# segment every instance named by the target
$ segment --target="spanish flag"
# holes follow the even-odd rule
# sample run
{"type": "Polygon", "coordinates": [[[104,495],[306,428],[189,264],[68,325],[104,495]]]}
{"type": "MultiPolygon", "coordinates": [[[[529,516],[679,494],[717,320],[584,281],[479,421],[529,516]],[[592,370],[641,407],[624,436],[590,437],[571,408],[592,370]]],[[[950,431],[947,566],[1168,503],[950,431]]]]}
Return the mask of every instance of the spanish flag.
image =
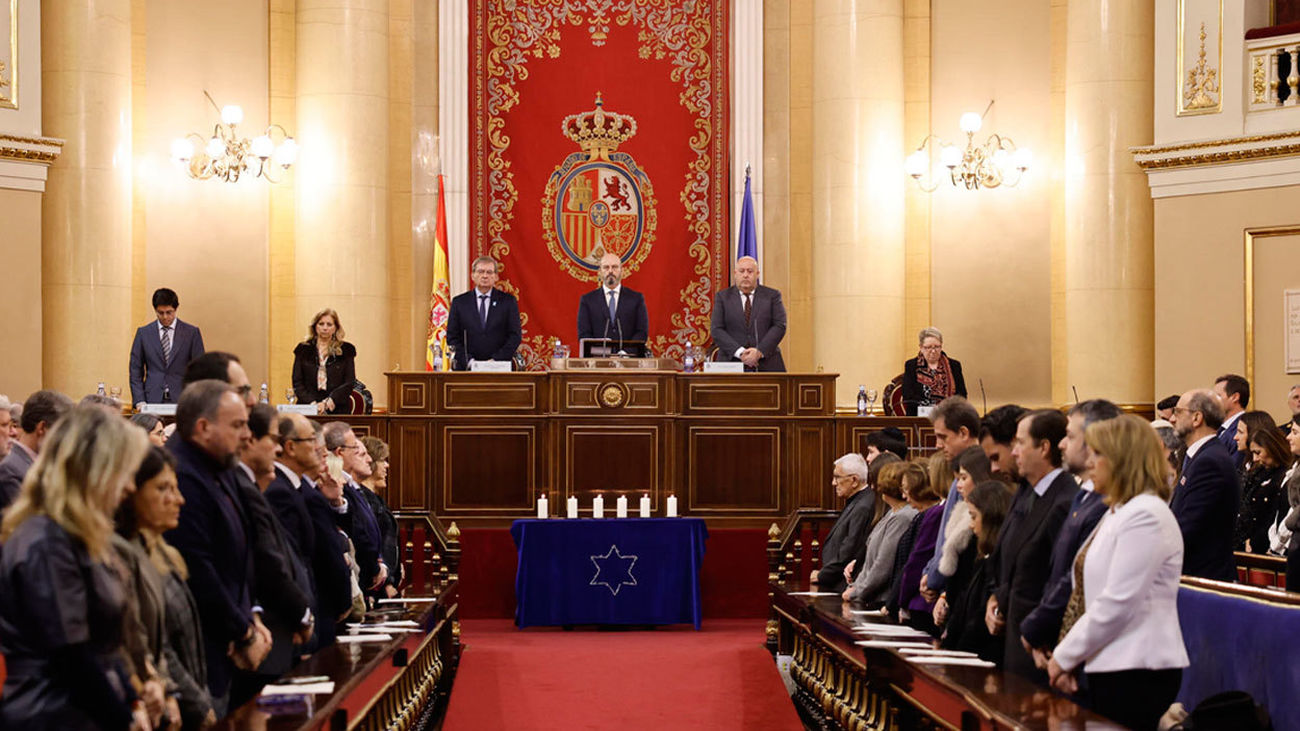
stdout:
{"type": "Polygon", "coordinates": [[[450,303],[450,297],[447,230],[444,179],[439,165],[437,180],[438,189],[434,248],[434,273],[431,291],[429,322],[426,350],[426,370],[430,371],[434,370],[434,353],[436,344],[442,361],[440,368],[446,371],[448,366],[446,337],[450,303]]]}

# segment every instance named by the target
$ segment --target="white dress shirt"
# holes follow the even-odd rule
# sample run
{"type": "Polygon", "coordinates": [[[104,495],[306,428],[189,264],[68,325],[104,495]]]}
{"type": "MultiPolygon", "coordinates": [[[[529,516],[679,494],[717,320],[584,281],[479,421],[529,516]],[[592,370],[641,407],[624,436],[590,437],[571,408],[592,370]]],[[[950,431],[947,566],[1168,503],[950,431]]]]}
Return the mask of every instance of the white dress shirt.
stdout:
{"type": "Polygon", "coordinates": [[[1100,521],[1088,548],[1083,569],[1085,612],[1053,652],[1063,670],[1072,671],[1081,665],[1090,673],[1143,669],[1185,668],[1189,663],[1178,619],[1177,596],[1183,561],[1182,533],[1167,503],[1149,491],[1109,510],[1100,521]]]}

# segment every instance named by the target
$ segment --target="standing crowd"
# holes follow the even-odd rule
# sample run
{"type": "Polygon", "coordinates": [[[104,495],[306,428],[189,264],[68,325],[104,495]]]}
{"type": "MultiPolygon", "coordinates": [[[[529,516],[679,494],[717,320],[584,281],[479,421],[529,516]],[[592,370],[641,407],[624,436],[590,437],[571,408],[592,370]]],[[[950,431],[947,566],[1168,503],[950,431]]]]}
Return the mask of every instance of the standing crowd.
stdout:
{"type": "Polygon", "coordinates": [[[1101,399],[1079,402],[1066,412],[1006,405],[981,415],[959,395],[940,402],[931,413],[938,453],[909,461],[904,435],[893,427],[869,434],[866,454],[848,453],[834,462],[833,487],[846,504],[823,544],[821,568],[810,577],[814,584],[932,635],[937,647],[966,651],[1074,697],[1077,701],[1133,728],[1154,729],[1175,698],[1187,660],[1176,605],[1180,578],[1185,575],[1231,582],[1236,580],[1235,550],[1286,556],[1290,576],[1300,574],[1300,385],[1290,390],[1291,420],[1280,425],[1263,411],[1248,411],[1249,383],[1232,374],[1217,378],[1212,389],[1193,390],[1157,404],[1158,419],[1149,422],[1101,399]]]}

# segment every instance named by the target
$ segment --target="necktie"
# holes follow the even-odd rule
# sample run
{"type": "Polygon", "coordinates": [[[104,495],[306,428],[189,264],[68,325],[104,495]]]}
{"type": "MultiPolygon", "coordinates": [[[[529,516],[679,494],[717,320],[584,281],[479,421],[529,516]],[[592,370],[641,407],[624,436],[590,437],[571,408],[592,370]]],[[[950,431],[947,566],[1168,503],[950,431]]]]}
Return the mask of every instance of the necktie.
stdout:
{"type": "Polygon", "coordinates": [[[162,334],[161,343],[164,359],[164,364],[166,365],[170,363],[172,346],[171,327],[164,325],[162,334]]]}
{"type": "Polygon", "coordinates": [[[479,310],[481,325],[485,327],[488,314],[488,308],[487,303],[488,299],[488,295],[484,294],[479,294],[479,310]]]}
{"type": "Polygon", "coordinates": [[[745,326],[746,330],[748,331],[751,325],[752,305],[752,294],[744,294],[744,306],[743,306],[745,326]]]}
{"type": "Polygon", "coordinates": [[[616,311],[616,307],[615,292],[611,289],[608,293],[608,305],[610,322],[612,323],[616,321],[617,314],[616,311]]]}

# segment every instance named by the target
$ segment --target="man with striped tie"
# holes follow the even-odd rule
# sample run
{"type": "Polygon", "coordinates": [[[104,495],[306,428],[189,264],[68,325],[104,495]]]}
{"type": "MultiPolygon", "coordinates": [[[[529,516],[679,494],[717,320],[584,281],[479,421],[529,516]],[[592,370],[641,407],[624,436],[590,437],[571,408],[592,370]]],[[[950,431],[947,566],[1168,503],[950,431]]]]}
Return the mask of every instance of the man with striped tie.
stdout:
{"type": "Polygon", "coordinates": [[[157,320],[142,326],[137,330],[130,354],[129,379],[133,403],[138,411],[145,403],[177,403],[183,386],[183,378],[187,364],[205,352],[200,330],[196,326],[180,321],[177,317],[179,302],[177,294],[169,288],[160,288],[153,293],[152,302],[157,320]]]}

